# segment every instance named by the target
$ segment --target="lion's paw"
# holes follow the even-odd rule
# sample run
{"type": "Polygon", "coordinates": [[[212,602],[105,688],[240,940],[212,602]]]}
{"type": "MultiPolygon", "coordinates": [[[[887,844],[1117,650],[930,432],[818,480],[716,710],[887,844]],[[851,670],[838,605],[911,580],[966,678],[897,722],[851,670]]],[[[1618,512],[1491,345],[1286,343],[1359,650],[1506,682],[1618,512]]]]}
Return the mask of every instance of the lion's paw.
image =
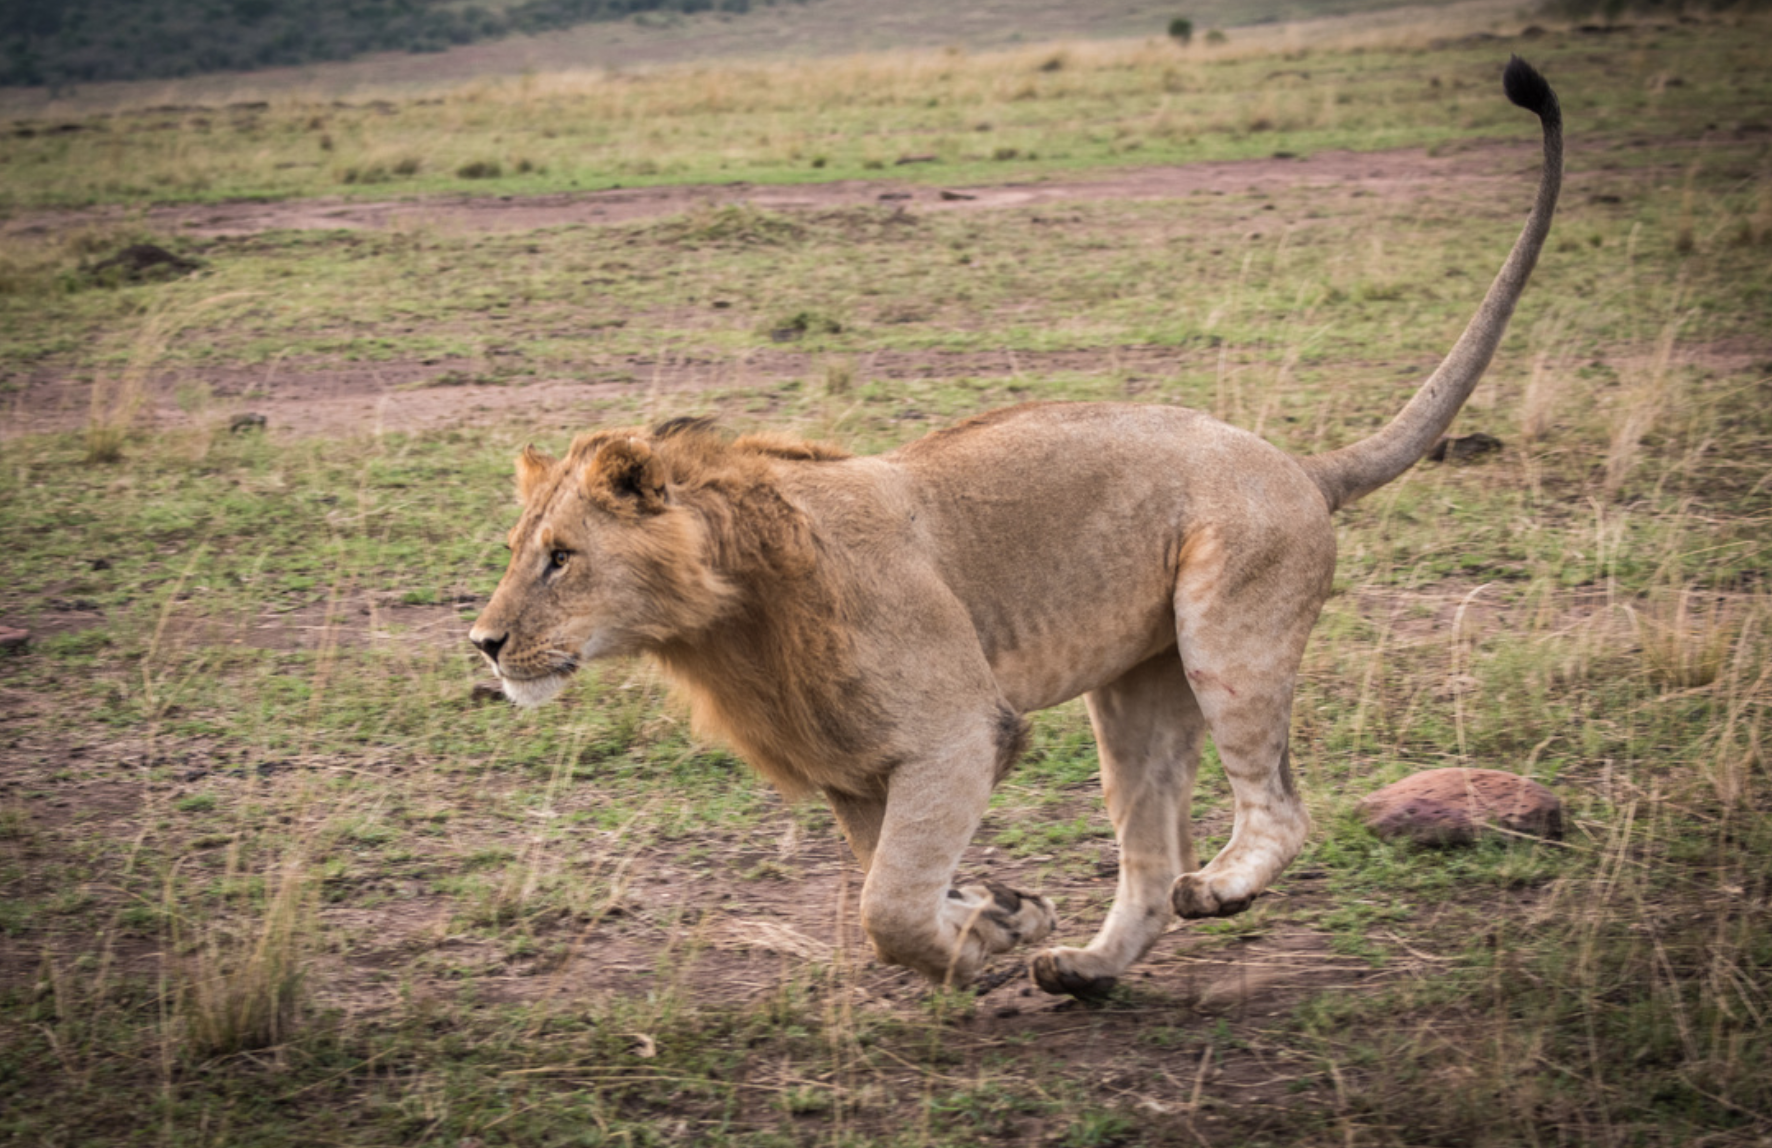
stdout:
{"type": "Polygon", "coordinates": [[[1032,974],[1039,987],[1048,993],[1087,999],[1106,996],[1118,981],[1114,975],[1089,971],[1088,966],[1094,959],[1083,950],[1072,948],[1057,948],[1041,953],[1035,957],[1031,967],[1032,974]]]}
{"type": "Polygon", "coordinates": [[[1056,910],[1051,901],[1044,897],[1020,891],[994,881],[986,881],[949,891],[950,902],[965,912],[967,923],[989,952],[999,953],[1020,944],[1037,942],[1051,933],[1057,926],[1056,910]]]}
{"type": "Polygon", "coordinates": [[[1212,891],[1209,881],[1200,873],[1183,874],[1175,883],[1172,890],[1172,904],[1179,918],[1190,919],[1233,916],[1246,910],[1253,900],[1253,896],[1238,899],[1222,900],[1212,891]]]}

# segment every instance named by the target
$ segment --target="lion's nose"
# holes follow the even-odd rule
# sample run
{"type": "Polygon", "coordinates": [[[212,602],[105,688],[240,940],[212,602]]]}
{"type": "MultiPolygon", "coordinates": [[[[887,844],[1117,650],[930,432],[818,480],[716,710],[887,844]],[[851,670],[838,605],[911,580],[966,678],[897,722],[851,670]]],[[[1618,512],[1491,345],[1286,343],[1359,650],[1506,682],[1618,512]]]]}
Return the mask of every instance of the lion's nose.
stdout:
{"type": "Polygon", "coordinates": [[[470,635],[471,642],[496,665],[498,660],[499,654],[507,639],[508,635],[476,637],[470,635]]]}

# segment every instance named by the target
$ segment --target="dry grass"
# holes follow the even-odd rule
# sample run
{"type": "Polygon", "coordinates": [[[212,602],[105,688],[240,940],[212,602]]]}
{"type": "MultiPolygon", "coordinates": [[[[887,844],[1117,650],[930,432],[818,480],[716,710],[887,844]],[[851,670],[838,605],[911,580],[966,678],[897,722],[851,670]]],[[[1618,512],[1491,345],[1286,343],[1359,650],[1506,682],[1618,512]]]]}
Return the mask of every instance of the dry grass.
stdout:
{"type": "Polygon", "coordinates": [[[1634,368],[1613,412],[1610,442],[1605,459],[1604,491],[1609,495],[1616,495],[1637,466],[1642,443],[1669,405],[1674,374],[1679,370],[1675,350],[1680,327],[1685,320],[1684,316],[1666,321],[1646,362],[1634,368]]]}
{"type": "MultiPolygon", "coordinates": [[[[1762,165],[1750,139],[1679,184],[1686,162],[1572,171],[1571,185],[1621,191],[1611,205],[1572,192],[1518,321],[1460,430],[1519,428],[1527,448],[1415,471],[1340,517],[1341,570],[1299,682],[1292,753],[1319,830],[1274,895],[1245,917],[1177,929],[1101,1009],[1063,1008],[1003,985],[931,995],[871,963],[853,917],[858,878],[825,811],[778,804],[728,756],[693,739],[649,669],[608,665],[535,715],[480,699],[460,631],[503,568],[511,453],[591,423],[692,412],[879,449],[978,410],[1030,398],[1126,398],[1207,406],[1298,451],[1339,446],[1393,410],[1477,294],[1474,259],[1504,247],[1518,205],[1483,185],[1384,203],[1314,188],[1033,212],[919,215],[884,239],[850,218],[707,207],[663,224],[496,235],[259,236],[217,244],[209,279],[62,298],[47,292],[72,256],[21,265],[34,304],[79,351],[43,351],[43,371],[102,366],[109,412],[127,380],[176,364],[199,417],[216,401],[196,386],[355,364],[376,387],[380,353],[491,365],[519,350],[560,378],[626,380],[551,409],[522,389],[521,426],[473,410],[491,386],[448,387],[459,426],[322,440],[225,434],[199,452],[136,419],[124,459],[93,469],[77,436],[11,439],[0,485],[12,555],[0,607],[35,624],[99,618],[0,663],[0,961],[0,1130],[23,1143],[388,1143],[1053,1144],[1588,1143],[1757,1148],[1771,1100],[1767,724],[1772,718],[1772,598],[1764,583],[1768,491],[1763,265],[1718,239],[1754,232],[1768,197],[1729,171],[1762,165]],[[1375,840],[1349,812],[1358,795],[1403,773],[1455,761],[1539,777],[1567,801],[1565,842],[1493,841],[1463,852],[1406,850],[1375,840]],[[688,360],[718,364],[696,391],[670,370],[688,360]],[[277,306],[231,308],[231,289],[271,291],[277,306]],[[770,332],[797,319],[806,339],[776,344],[770,332]]],[[[1086,45],[857,63],[910,112],[917,84],[1014,110],[1103,91],[1119,67],[1178,98],[1122,141],[1227,125],[1341,122],[1360,109],[1283,75],[1260,107],[1183,90],[1197,78],[1170,45],[1086,45]]],[[[1036,717],[1033,749],[1003,786],[966,866],[1061,896],[1068,942],[1099,922],[1114,875],[1086,716],[1075,704],[1036,717]]],[[[781,67],[789,94],[768,90],[772,67],[569,80],[641,134],[761,108],[806,163],[828,145],[786,106],[845,81],[830,61],[781,67]]],[[[551,78],[487,86],[427,109],[509,131],[567,118],[551,78]]],[[[331,163],[397,163],[398,148],[333,121],[331,163]]],[[[1208,763],[1196,805],[1203,839],[1230,830],[1222,776],[1208,763]]],[[[1251,57],[1257,72],[1357,73],[1370,59],[1251,57]]],[[[1629,41],[1658,74],[1671,71],[1645,37],[1629,41]]]]}
{"type": "Polygon", "coordinates": [[[1689,689],[1711,685],[1719,677],[1739,643],[1750,638],[1740,607],[1725,600],[1687,587],[1651,595],[1641,610],[1633,612],[1643,659],[1651,680],[1665,687],[1689,689]]]}
{"type": "MultiPolygon", "coordinates": [[[[760,91],[759,77],[772,77],[805,94],[831,96],[831,88],[797,89],[795,76],[855,70],[855,79],[896,85],[902,77],[939,75],[943,59],[1038,68],[1060,52],[1071,69],[1092,67],[1103,45],[1123,55],[1127,44],[1166,63],[1265,57],[1321,50],[1420,48],[1435,40],[1514,31],[1532,19],[1506,0],[1465,0],[1231,29],[1228,34],[1198,34],[1185,50],[1160,33],[1168,18],[1151,21],[1146,37],[1127,30],[1114,40],[1055,33],[1037,13],[1001,11],[994,43],[969,50],[959,44],[991,29],[970,14],[927,3],[929,11],[895,22],[916,41],[858,53],[852,33],[807,43],[804,33],[794,33],[795,49],[720,37],[718,26],[665,30],[651,37],[618,26],[595,25],[527,42],[475,46],[464,53],[317,66],[262,75],[229,75],[124,85],[87,85],[47,98],[44,92],[0,92],[0,115],[66,116],[148,105],[312,104],[321,116],[333,97],[345,92],[352,102],[401,101],[457,89],[468,75],[482,90],[531,111],[546,111],[551,100],[592,85],[694,88],[686,97],[696,107],[719,111],[742,109],[759,96],[780,107],[786,101],[760,91]],[[668,52],[647,53],[648,38],[668,44],[668,52]],[[966,30],[938,31],[957,14],[966,30]]],[[[792,17],[799,25],[833,23],[849,33],[875,15],[827,2],[792,17]]],[[[867,100],[866,90],[850,85],[835,90],[837,98],[867,100]]]]}
{"type": "MultiPolygon", "coordinates": [[[[148,379],[163,361],[170,347],[185,331],[201,322],[225,319],[227,306],[252,297],[251,292],[224,292],[186,302],[156,301],[134,327],[117,365],[99,369],[90,388],[87,417],[83,433],[87,462],[114,463],[121,459],[130,436],[136,432],[147,401],[148,379]],[[213,313],[219,308],[223,313],[220,319],[213,313]]],[[[203,424],[194,436],[186,436],[200,458],[214,428],[203,424]]]]}
{"type": "MultiPolygon", "coordinates": [[[[1439,141],[1447,133],[1407,127],[1403,108],[1429,101],[1470,126],[1505,123],[1505,110],[1453,102],[1474,74],[1463,64],[1448,68],[1448,85],[1425,90],[1396,66],[1466,34],[1511,35],[1532,19],[1501,3],[1485,1],[1237,30],[1227,43],[1179,48],[1166,37],[1037,45],[975,52],[938,48],[788,60],[549,70],[393,89],[360,88],[340,107],[335,87],[238,88],[222,106],[197,103],[214,84],[138,86],[41,110],[43,115],[113,114],[123,119],[55,143],[73,170],[52,181],[35,169],[50,145],[34,139],[0,145],[18,150],[10,196],[19,205],[255,195],[509,189],[552,190],[635,182],[804,181],[818,171],[848,177],[891,168],[904,156],[933,156],[933,165],[895,173],[926,180],[963,171],[973,179],[1003,163],[1034,169],[1154,160],[1439,141]],[[1306,66],[1312,55],[1356,51],[1385,58],[1370,71],[1326,79],[1306,66]]],[[[1654,109],[1660,116],[1691,118],[1683,101],[1654,109]]]]}
{"type": "Polygon", "coordinates": [[[176,883],[176,871],[168,878],[165,912],[173,924],[168,994],[178,1055],[196,1061],[279,1046],[296,1036],[307,1009],[310,954],[318,936],[315,881],[309,866],[301,858],[293,858],[264,876],[267,887],[262,909],[232,921],[222,918],[192,923],[176,883]]]}

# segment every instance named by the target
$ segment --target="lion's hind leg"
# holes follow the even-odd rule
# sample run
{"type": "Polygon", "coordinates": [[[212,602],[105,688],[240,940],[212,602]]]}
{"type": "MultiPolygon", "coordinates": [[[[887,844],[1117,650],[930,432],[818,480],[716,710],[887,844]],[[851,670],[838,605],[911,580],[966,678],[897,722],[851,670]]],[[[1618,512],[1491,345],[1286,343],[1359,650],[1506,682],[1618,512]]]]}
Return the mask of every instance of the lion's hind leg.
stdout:
{"type": "Polygon", "coordinates": [[[1143,663],[1114,682],[1085,696],[1098,743],[1106,804],[1120,844],[1119,877],[1114,904],[1101,930],[1086,948],[1054,948],[1039,955],[1032,966],[1036,981],[1048,992],[1087,996],[1102,994],[1158,940],[1171,919],[1171,886],[1178,876],[1197,865],[1189,822],[1189,804],[1205,728],[1203,716],[1185,679],[1180,659],[1173,651],[1143,663]]]}
{"type": "Polygon", "coordinates": [[[1332,542],[1302,531],[1264,549],[1236,550],[1240,563],[1183,568],[1176,599],[1179,650],[1189,685],[1204,717],[1234,796],[1234,824],[1229,842],[1202,869],[1179,876],[1173,890],[1173,909],[1184,918],[1227,916],[1244,910],[1303,848],[1311,822],[1291,777],[1288,748],[1294,684],[1307,637],[1329,587],[1333,564],[1332,542]]]}

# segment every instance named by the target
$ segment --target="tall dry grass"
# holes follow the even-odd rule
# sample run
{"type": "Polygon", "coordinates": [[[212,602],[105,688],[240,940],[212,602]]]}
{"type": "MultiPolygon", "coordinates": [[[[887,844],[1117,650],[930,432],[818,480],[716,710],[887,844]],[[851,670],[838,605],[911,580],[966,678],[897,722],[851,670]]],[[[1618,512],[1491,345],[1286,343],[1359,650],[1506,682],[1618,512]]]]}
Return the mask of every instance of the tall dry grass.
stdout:
{"type": "Polygon", "coordinates": [[[151,401],[150,382],[177,338],[200,320],[212,316],[216,309],[253,296],[255,292],[232,291],[189,300],[169,295],[157,296],[139,325],[131,334],[119,368],[98,371],[91,385],[87,417],[83,432],[86,462],[114,463],[121,459],[130,436],[138,430],[151,401]]]}
{"type": "Polygon", "coordinates": [[[1643,441],[1669,407],[1674,392],[1677,363],[1675,352],[1678,335],[1686,317],[1678,316],[1667,321],[1663,326],[1646,361],[1631,366],[1624,391],[1613,414],[1610,438],[1605,457],[1603,489],[1608,496],[1615,496],[1639,464],[1643,441]]]}
{"type": "Polygon", "coordinates": [[[307,962],[318,936],[315,874],[298,854],[265,875],[269,886],[262,910],[236,923],[220,918],[187,925],[174,876],[168,876],[166,911],[173,924],[174,955],[167,973],[171,1032],[184,1056],[199,1060],[280,1045],[298,1032],[308,1001],[307,962]]]}
{"type": "Polygon", "coordinates": [[[1024,156],[1052,143],[1051,125],[1085,137],[1105,100],[1137,110],[1117,114],[1116,147],[1133,152],[1148,139],[1186,142],[1202,134],[1328,129],[1352,111],[1370,120],[1373,100],[1347,109],[1337,94],[1295,76],[1227,91],[1221,64],[1352,48],[1411,49],[1468,32],[1512,33],[1523,23],[1516,12],[1491,0],[1468,4],[1235,30],[1227,41],[1180,48],[1166,37],[1040,44],[988,51],[926,49],[767,61],[735,60],[634,68],[624,61],[569,70],[386,87],[356,83],[346,94],[322,79],[305,86],[238,80],[220,101],[214,81],[116,87],[42,114],[145,114],[166,106],[188,108],[162,133],[96,132],[68,142],[73,179],[18,184],[20,202],[275,191],[302,195],[340,186],[440,180],[459,173],[565,172],[707,178],[724,169],[809,164],[820,156],[885,168],[901,157],[900,145],[958,160],[982,123],[995,133],[983,155],[1024,156]],[[229,107],[260,102],[264,109],[232,113],[229,107]]]}

